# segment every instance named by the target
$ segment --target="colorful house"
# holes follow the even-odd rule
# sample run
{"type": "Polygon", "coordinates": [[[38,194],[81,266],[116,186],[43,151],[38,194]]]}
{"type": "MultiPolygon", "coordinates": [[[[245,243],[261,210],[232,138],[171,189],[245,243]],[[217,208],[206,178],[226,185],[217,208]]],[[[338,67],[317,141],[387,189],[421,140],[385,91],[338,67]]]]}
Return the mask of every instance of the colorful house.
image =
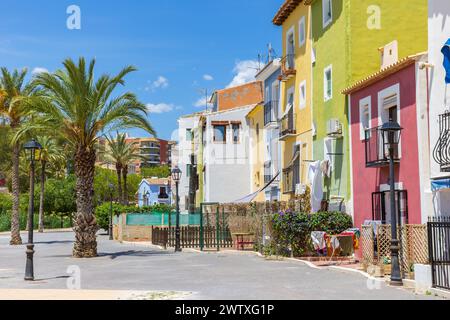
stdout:
{"type": "Polygon", "coordinates": [[[368,0],[306,0],[302,3],[311,8],[312,32],[312,55],[313,121],[314,133],[313,160],[327,161],[331,169],[329,176],[324,178],[324,199],[329,210],[339,210],[352,212],[351,201],[350,157],[349,120],[348,100],[340,91],[370,74],[379,71],[379,53],[377,49],[395,41],[394,47],[398,47],[398,57],[401,58],[427,50],[427,0],[400,1],[382,0],[375,2],[368,0]],[[398,18],[401,11],[401,19],[398,18]]]}
{"type": "Polygon", "coordinates": [[[286,0],[278,11],[273,20],[274,25],[282,26],[283,57],[281,61],[281,73],[279,77],[281,84],[281,93],[279,97],[281,105],[279,116],[280,120],[279,139],[282,146],[281,157],[281,164],[282,168],[281,179],[282,200],[288,200],[303,192],[308,181],[307,172],[310,161],[312,159],[313,137],[312,114],[312,67],[311,14],[310,7],[304,5],[302,0],[286,0]]]}
{"type": "MultiPolygon", "coordinates": [[[[354,223],[358,228],[368,220],[380,221],[384,224],[391,224],[390,199],[390,187],[388,150],[384,142],[381,126],[390,121],[395,121],[403,128],[400,143],[395,150],[395,177],[397,217],[400,217],[400,224],[420,224],[426,222],[431,208],[431,199],[426,191],[426,183],[429,179],[428,133],[427,94],[427,70],[423,67],[427,60],[427,54],[423,53],[406,57],[398,60],[352,85],[342,92],[349,96],[351,154],[354,215],[354,223]]],[[[392,47],[388,46],[384,51],[390,51],[392,47]]],[[[382,63],[387,58],[385,54],[382,63]]]]}
{"type": "Polygon", "coordinates": [[[158,204],[164,204],[171,205],[172,196],[170,178],[155,178],[157,177],[149,179],[143,179],[138,188],[137,197],[138,195],[138,203],[139,207],[150,206],[158,204]]]}

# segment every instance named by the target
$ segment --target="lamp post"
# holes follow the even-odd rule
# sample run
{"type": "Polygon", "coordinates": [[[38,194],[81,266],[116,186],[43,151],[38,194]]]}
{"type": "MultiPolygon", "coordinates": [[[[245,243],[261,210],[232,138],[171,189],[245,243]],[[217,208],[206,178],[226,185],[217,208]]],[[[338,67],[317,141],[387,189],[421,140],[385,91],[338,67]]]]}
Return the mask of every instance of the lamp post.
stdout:
{"type": "Polygon", "coordinates": [[[172,178],[176,185],[176,232],[175,230],[176,237],[175,248],[175,252],[181,252],[180,237],[180,217],[179,196],[179,183],[181,176],[182,173],[178,166],[172,170],[172,178]]]}
{"type": "Polygon", "coordinates": [[[26,150],[28,158],[30,162],[30,193],[29,200],[28,223],[28,240],[26,254],[26,260],[25,281],[34,281],[34,264],[33,260],[34,254],[33,231],[34,227],[34,191],[35,169],[35,161],[40,161],[40,152],[36,152],[42,149],[42,146],[34,139],[24,145],[24,149],[26,150]]]}
{"type": "Polygon", "coordinates": [[[113,198],[114,186],[111,182],[109,185],[110,197],[110,206],[109,229],[108,234],[109,232],[109,240],[114,240],[113,233],[113,198]]]}
{"type": "Polygon", "coordinates": [[[397,122],[391,120],[382,126],[381,130],[383,134],[383,145],[388,147],[389,151],[390,173],[390,201],[391,223],[391,279],[390,284],[394,286],[401,286],[403,285],[399,262],[399,250],[400,250],[397,232],[397,214],[395,202],[395,175],[394,166],[395,148],[399,145],[402,128],[397,122]]]}

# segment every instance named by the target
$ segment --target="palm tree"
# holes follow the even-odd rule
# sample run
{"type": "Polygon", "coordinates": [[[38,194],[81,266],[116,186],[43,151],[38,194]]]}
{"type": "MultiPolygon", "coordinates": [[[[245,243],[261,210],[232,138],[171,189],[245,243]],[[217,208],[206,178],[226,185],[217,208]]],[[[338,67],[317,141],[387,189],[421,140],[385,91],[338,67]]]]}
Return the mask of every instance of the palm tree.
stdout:
{"type": "Polygon", "coordinates": [[[108,143],[108,149],[106,152],[107,160],[110,162],[115,163],[118,180],[118,188],[119,200],[123,205],[128,205],[128,187],[127,182],[128,172],[128,168],[132,161],[137,159],[142,158],[138,153],[137,144],[136,142],[126,142],[126,134],[121,134],[117,133],[116,139],[109,137],[106,138],[108,143]],[[123,189],[122,186],[122,178],[123,180],[123,189]]]}
{"type": "Polygon", "coordinates": [[[44,200],[45,190],[46,170],[49,163],[57,162],[62,156],[62,149],[56,142],[53,138],[47,136],[43,136],[37,139],[42,147],[40,154],[41,171],[40,188],[40,193],[39,216],[39,231],[41,234],[44,230],[44,200]]]}
{"type": "MultiPolygon", "coordinates": [[[[0,81],[0,115],[6,120],[13,132],[16,132],[20,127],[26,115],[26,104],[22,99],[34,96],[37,94],[32,85],[25,83],[25,78],[27,74],[27,68],[20,71],[16,70],[11,73],[5,68],[1,68],[0,81]]],[[[11,236],[10,245],[19,245],[23,243],[20,235],[19,212],[19,198],[20,194],[19,181],[19,169],[20,147],[20,141],[16,140],[12,142],[12,178],[13,204],[11,222],[11,236]]]]}
{"type": "Polygon", "coordinates": [[[87,66],[84,58],[80,58],[77,65],[72,59],[68,59],[63,62],[64,68],[52,74],[44,73],[37,75],[33,82],[34,86],[43,89],[43,97],[27,104],[47,120],[49,126],[57,126],[60,133],[73,148],[74,152],[74,166],[76,178],[76,194],[77,214],[74,222],[75,240],[73,251],[73,256],[79,258],[97,256],[97,247],[96,234],[99,229],[94,214],[94,180],[96,156],[95,145],[100,135],[112,130],[134,127],[141,128],[154,135],[155,133],[147,118],[147,110],[145,105],[139,102],[134,94],[128,92],[112,98],[113,91],[120,85],[124,85],[124,77],[131,72],[136,71],[135,67],[126,67],[115,76],[103,75],[95,81],[94,76],[95,59],[87,66]]]}

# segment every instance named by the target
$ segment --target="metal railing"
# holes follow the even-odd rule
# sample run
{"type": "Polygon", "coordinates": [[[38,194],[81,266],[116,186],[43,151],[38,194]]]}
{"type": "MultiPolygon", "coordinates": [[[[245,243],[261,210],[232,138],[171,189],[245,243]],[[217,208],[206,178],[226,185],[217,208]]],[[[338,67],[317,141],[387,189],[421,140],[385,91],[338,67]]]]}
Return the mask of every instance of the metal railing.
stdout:
{"type": "Polygon", "coordinates": [[[439,115],[439,130],[440,134],[437,142],[433,151],[433,157],[436,162],[440,165],[441,172],[450,172],[450,112],[446,112],[446,113],[439,115]]]}
{"type": "Polygon", "coordinates": [[[266,126],[269,124],[273,123],[277,123],[278,119],[278,102],[279,101],[275,100],[274,101],[270,101],[264,104],[264,125],[266,126]]]}
{"type": "Polygon", "coordinates": [[[281,124],[280,137],[284,137],[288,135],[295,135],[296,133],[295,119],[296,119],[294,112],[294,111],[293,107],[285,117],[281,119],[281,124]]]}
{"type": "Polygon", "coordinates": [[[281,59],[281,68],[283,80],[284,79],[288,78],[296,74],[295,63],[295,54],[287,54],[286,56],[281,59]]]}
{"type": "MultiPolygon", "coordinates": [[[[389,165],[389,153],[388,148],[384,145],[383,134],[380,127],[368,129],[365,132],[365,147],[366,167],[383,167],[389,165]]],[[[399,150],[398,145],[394,151],[394,161],[399,162],[399,150]]]]}
{"type": "Polygon", "coordinates": [[[442,217],[440,218],[431,218],[428,224],[429,259],[432,267],[432,283],[434,288],[450,290],[450,217],[442,217]]]}

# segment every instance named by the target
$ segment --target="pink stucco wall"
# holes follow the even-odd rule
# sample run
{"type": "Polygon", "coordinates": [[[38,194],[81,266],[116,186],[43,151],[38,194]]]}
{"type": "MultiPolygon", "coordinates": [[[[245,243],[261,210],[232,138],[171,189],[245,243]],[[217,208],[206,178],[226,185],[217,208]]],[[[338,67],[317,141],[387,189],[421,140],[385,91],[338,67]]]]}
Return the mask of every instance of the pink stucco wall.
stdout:
{"type": "Polygon", "coordinates": [[[389,167],[377,168],[366,168],[365,149],[365,144],[360,138],[360,126],[359,105],[361,100],[371,95],[371,127],[378,127],[378,93],[383,90],[399,83],[400,91],[400,124],[404,128],[401,138],[401,157],[400,164],[396,166],[396,183],[403,182],[403,189],[408,191],[409,224],[421,224],[421,211],[419,175],[419,167],[416,104],[416,88],[415,65],[413,64],[357,92],[351,94],[351,129],[353,185],[354,213],[355,226],[360,228],[364,220],[372,220],[372,193],[379,191],[379,186],[389,182],[389,167]]]}

